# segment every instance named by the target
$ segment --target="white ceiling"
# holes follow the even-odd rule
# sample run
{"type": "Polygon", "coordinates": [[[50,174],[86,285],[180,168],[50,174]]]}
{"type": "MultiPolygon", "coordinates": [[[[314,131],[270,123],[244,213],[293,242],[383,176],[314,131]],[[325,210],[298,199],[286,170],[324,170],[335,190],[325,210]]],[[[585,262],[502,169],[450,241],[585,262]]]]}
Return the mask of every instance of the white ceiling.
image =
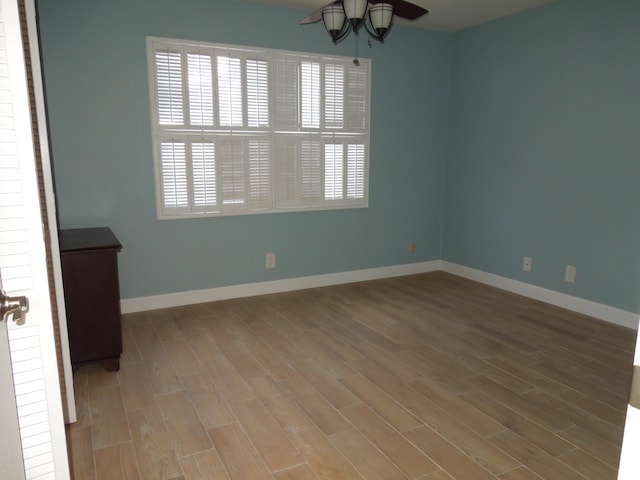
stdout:
{"type": "MultiPolygon", "coordinates": [[[[548,3],[555,0],[411,0],[412,2],[429,10],[429,14],[413,22],[399,20],[398,23],[436,30],[452,32],[483,23],[548,3]]],[[[256,0],[265,3],[299,8],[301,12],[300,18],[330,2],[332,0],[256,0]]]]}

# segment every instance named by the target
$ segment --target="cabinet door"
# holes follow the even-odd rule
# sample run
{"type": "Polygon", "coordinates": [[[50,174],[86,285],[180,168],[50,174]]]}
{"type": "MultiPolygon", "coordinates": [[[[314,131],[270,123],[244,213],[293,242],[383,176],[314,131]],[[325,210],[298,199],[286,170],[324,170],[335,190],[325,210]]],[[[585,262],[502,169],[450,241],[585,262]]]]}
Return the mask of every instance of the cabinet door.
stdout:
{"type": "Polygon", "coordinates": [[[117,357],[122,353],[117,260],[116,251],[87,251],[75,253],[67,253],[62,256],[62,265],[72,363],[75,365],[88,362],[117,357]]]}

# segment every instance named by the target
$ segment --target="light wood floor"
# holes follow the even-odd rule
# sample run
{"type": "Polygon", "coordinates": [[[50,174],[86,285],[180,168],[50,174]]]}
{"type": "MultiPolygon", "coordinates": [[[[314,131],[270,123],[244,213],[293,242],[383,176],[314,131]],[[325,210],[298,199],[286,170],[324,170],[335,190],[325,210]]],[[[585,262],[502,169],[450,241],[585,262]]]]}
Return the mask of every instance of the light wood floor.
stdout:
{"type": "Polygon", "coordinates": [[[124,352],[120,373],[107,373],[97,366],[82,367],[75,375],[79,420],[67,430],[75,480],[108,479],[145,479],[306,480],[313,479],[530,480],[615,479],[628,397],[635,332],[439,272],[406,277],[205,304],[127,315],[123,319],[124,352]]]}

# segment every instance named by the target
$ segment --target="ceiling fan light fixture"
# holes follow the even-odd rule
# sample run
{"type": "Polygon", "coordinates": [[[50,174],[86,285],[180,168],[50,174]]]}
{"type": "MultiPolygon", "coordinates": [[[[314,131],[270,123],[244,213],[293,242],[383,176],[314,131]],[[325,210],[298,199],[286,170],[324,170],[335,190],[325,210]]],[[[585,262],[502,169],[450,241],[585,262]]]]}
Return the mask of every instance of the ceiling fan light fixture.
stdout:
{"type": "Polygon", "coordinates": [[[383,40],[392,25],[393,17],[393,5],[389,3],[376,3],[369,6],[369,20],[374,32],[376,33],[379,40],[383,40]]]}
{"type": "Polygon", "coordinates": [[[337,42],[343,32],[345,25],[345,14],[341,5],[334,4],[326,6],[322,11],[322,17],[325,28],[335,43],[337,42]]]}
{"type": "Polygon", "coordinates": [[[354,31],[357,32],[362,25],[365,18],[366,13],[368,4],[368,0],[343,0],[342,4],[346,17],[349,21],[354,31]]]}

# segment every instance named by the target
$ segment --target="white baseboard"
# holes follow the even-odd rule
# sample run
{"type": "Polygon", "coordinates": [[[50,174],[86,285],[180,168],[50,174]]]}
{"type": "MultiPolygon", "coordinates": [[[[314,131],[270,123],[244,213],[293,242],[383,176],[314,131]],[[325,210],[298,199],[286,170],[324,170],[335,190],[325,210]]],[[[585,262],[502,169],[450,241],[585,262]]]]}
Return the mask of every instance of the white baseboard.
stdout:
{"type": "Polygon", "coordinates": [[[446,272],[537,300],[599,319],[625,327],[638,330],[639,314],[573,296],[511,279],[449,262],[441,261],[441,269],[446,272]]]}
{"type": "Polygon", "coordinates": [[[121,310],[123,314],[165,308],[229,299],[290,291],[386,278],[436,271],[441,269],[441,262],[437,260],[418,263],[327,274],[263,282],[229,286],[200,290],[126,299],[121,300],[121,310]]]}
{"type": "Polygon", "coordinates": [[[632,329],[638,329],[639,314],[554,291],[504,277],[441,260],[336,273],[222,287],[121,300],[121,313],[129,313],[237,298],[291,291],[408,275],[440,270],[501,289],[632,329]]]}

